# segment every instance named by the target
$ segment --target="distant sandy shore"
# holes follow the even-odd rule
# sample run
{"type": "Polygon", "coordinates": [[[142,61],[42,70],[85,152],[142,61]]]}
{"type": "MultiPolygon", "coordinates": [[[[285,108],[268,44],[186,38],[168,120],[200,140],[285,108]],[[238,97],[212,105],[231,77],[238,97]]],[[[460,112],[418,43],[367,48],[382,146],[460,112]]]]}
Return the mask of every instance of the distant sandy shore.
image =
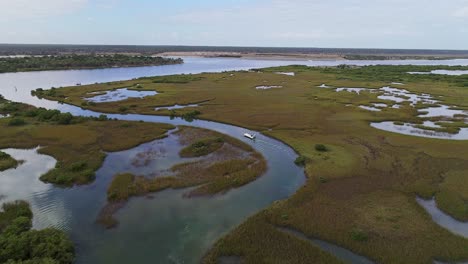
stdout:
{"type": "Polygon", "coordinates": [[[354,55],[346,54],[320,53],[263,53],[231,52],[203,51],[181,51],[177,52],[164,52],[155,54],[155,56],[187,57],[223,58],[263,59],[264,60],[295,60],[299,61],[310,60],[374,60],[427,60],[452,59],[467,59],[468,55],[438,54],[385,54],[387,53],[369,55],[363,54],[352,54],[354,55]]]}
{"type": "Polygon", "coordinates": [[[156,55],[161,56],[188,57],[195,57],[218,58],[235,58],[254,59],[277,60],[295,60],[299,61],[308,60],[345,60],[344,56],[336,54],[312,54],[290,53],[251,53],[229,52],[165,52],[163,53],[159,53],[156,55]]]}

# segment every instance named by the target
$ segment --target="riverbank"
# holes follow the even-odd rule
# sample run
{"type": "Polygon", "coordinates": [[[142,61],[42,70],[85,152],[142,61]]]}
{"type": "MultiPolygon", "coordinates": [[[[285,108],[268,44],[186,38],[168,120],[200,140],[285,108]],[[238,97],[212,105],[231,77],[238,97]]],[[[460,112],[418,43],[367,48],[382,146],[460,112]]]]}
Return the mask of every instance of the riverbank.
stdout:
{"type": "Polygon", "coordinates": [[[69,55],[52,56],[10,57],[0,57],[0,73],[13,72],[40,71],[61,70],[84,69],[97,69],[102,68],[125,67],[152,66],[156,66],[182,64],[183,60],[179,58],[166,58],[150,56],[135,56],[118,54],[110,55],[96,55],[92,54],[86,55],[80,55],[73,54],[69,55]]]}

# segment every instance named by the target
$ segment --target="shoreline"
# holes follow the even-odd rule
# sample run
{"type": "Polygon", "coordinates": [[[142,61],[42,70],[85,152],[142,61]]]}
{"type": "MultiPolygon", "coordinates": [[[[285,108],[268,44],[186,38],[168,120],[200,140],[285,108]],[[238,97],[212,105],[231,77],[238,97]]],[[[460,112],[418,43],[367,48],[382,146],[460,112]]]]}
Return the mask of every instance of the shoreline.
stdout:
{"type": "Polygon", "coordinates": [[[153,54],[152,56],[171,57],[185,57],[208,58],[227,58],[250,59],[297,61],[306,61],[310,60],[327,61],[342,61],[363,60],[361,61],[370,60],[433,60],[468,59],[468,55],[463,55],[433,54],[389,54],[385,53],[377,54],[357,54],[323,53],[276,53],[242,52],[228,52],[206,51],[179,51],[177,52],[165,52],[153,54]]]}

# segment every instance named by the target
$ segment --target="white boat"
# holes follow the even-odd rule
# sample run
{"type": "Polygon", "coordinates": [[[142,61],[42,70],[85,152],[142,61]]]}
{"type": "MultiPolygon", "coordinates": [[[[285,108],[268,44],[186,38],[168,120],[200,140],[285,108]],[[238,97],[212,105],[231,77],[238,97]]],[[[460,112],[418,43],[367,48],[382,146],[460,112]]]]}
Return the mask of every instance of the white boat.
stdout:
{"type": "Polygon", "coordinates": [[[256,135],[255,134],[245,133],[244,132],[244,137],[254,140],[252,139],[255,139],[256,135]]]}

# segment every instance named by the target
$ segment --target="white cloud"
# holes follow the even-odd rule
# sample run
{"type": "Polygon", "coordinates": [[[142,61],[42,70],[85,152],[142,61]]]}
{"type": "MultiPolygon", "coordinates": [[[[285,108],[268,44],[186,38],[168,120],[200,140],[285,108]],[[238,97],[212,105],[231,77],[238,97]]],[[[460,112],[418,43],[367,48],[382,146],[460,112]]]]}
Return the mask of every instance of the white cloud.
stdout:
{"type": "Polygon", "coordinates": [[[2,16],[0,16],[0,21],[4,21],[11,22],[17,20],[23,20],[41,18],[45,18],[58,15],[66,14],[80,9],[85,6],[88,2],[88,0],[0,0],[0,10],[2,10],[2,16]]]}

